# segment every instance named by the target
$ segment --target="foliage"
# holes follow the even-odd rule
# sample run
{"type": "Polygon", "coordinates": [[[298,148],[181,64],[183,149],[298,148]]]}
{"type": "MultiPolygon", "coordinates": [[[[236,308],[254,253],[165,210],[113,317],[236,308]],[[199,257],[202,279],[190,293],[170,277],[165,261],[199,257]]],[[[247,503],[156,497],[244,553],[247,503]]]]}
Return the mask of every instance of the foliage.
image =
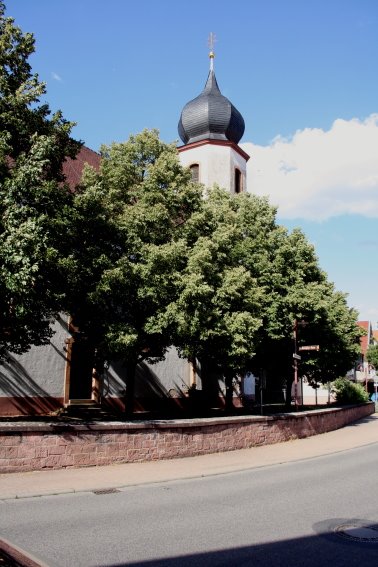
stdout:
{"type": "Polygon", "coordinates": [[[374,344],[376,345],[370,345],[367,351],[366,356],[367,361],[375,368],[376,372],[378,372],[378,344],[374,344]]]}
{"type": "MultiPolygon", "coordinates": [[[[201,208],[191,217],[185,229],[188,259],[185,268],[180,274],[178,282],[178,294],[172,301],[164,315],[164,321],[170,325],[175,344],[183,356],[192,359],[197,358],[206,360],[225,372],[236,372],[244,369],[255,349],[256,333],[261,325],[261,306],[263,302],[263,289],[257,285],[256,280],[247,265],[242,265],[243,247],[251,244],[252,239],[247,236],[244,223],[242,219],[248,208],[250,215],[258,209],[265,201],[253,196],[245,195],[237,199],[217,188],[210,191],[201,208]]],[[[262,260],[257,257],[258,241],[253,248],[256,262],[262,260]]]]}
{"type": "Polygon", "coordinates": [[[341,375],[345,375],[354,365],[360,351],[360,342],[361,330],[357,324],[358,315],[357,311],[348,307],[345,294],[334,290],[334,285],[329,283],[321,298],[322,302],[317,310],[316,318],[303,335],[301,340],[309,344],[319,344],[320,352],[302,352],[302,373],[306,375],[310,382],[317,382],[324,383],[333,380],[341,375]]]}
{"type": "Polygon", "coordinates": [[[302,359],[299,365],[299,376],[306,376],[310,383],[325,383],[345,373],[354,363],[359,351],[359,341],[360,331],[357,325],[357,312],[347,306],[346,295],[336,291],[324,272],[320,269],[314,248],[297,228],[290,233],[278,226],[272,236],[272,244],[269,251],[269,261],[270,269],[264,276],[264,284],[268,299],[260,345],[252,362],[255,372],[260,373],[262,368],[267,371],[270,387],[280,393],[284,383],[287,387],[287,400],[290,400],[291,383],[293,379],[294,321],[298,321],[297,346],[312,345],[319,345],[319,351],[304,351],[300,353],[302,359]]]}
{"type": "Polygon", "coordinates": [[[367,402],[369,400],[369,396],[361,384],[357,384],[345,378],[339,378],[332,383],[332,389],[336,395],[336,401],[342,404],[351,404],[367,402]]]}
{"type": "Polygon", "coordinates": [[[67,307],[80,331],[95,345],[99,364],[114,357],[124,359],[130,375],[128,400],[131,396],[133,376],[136,364],[144,360],[154,361],[162,358],[171,342],[171,337],[165,328],[155,324],[175,294],[176,282],[185,264],[185,243],[182,236],[186,221],[202,202],[201,189],[191,181],[190,173],[180,166],[176,147],[159,141],[158,131],[145,131],[123,143],[102,147],[102,164],[99,172],[88,169],[74,198],[74,213],[67,229],[74,243],[80,233],[82,246],[73,248],[66,261],[71,289],[67,307]]]}
{"type": "Polygon", "coordinates": [[[72,199],[70,193],[62,185],[62,166],[65,156],[74,156],[80,146],[71,139],[70,132],[73,124],[64,120],[59,112],[49,118],[50,111],[47,104],[38,105],[39,99],[45,92],[45,85],[40,82],[37,75],[32,75],[28,59],[34,51],[34,39],[31,33],[24,34],[14,24],[14,19],[5,17],[5,5],[0,1],[0,310],[1,314],[0,337],[0,359],[6,351],[23,352],[32,344],[45,343],[50,335],[50,320],[62,306],[64,291],[61,284],[63,280],[58,268],[65,221],[72,199]]]}
{"type": "Polygon", "coordinates": [[[298,331],[298,345],[319,344],[320,351],[304,352],[299,375],[306,375],[310,382],[327,382],[346,372],[352,365],[358,353],[360,331],[356,324],[358,313],[348,308],[344,294],[336,291],[320,267],[313,247],[298,228],[290,233],[276,223],[276,210],[263,198],[246,194],[232,196],[216,187],[209,192],[202,208],[193,215],[186,225],[185,236],[187,243],[188,262],[178,282],[178,293],[162,316],[163,326],[170,327],[174,342],[183,356],[190,359],[199,358],[204,368],[214,367],[226,377],[251,368],[257,375],[267,371],[269,388],[281,391],[283,381],[290,387],[293,375],[293,326],[295,318],[306,323],[298,331]]]}

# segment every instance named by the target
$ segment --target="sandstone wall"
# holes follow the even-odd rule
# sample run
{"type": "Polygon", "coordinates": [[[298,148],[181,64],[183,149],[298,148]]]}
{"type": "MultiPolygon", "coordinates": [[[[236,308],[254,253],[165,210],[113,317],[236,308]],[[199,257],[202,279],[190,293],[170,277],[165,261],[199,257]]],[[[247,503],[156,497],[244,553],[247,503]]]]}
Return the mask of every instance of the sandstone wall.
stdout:
{"type": "Polygon", "coordinates": [[[309,412],[284,414],[271,417],[248,416],[184,420],[96,423],[76,425],[51,423],[6,422],[0,424],[0,472],[22,472],[36,470],[105,465],[116,463],[136,462],[183,457],[245,448],[287,441],[291,439],[302,438],[334,430],[373,413],[375,408],[373,402],[359,405],[340,408],[330,408],[309,412]]]}

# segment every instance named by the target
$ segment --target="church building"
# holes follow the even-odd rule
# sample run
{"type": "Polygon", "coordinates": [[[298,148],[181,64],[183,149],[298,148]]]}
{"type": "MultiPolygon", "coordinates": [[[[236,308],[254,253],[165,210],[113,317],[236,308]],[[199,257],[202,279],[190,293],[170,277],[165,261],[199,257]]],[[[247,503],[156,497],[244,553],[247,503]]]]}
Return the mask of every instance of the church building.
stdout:
{"type": "MultiPolygon", "coordinates": [[[[11,354],[0,366],[0,416],[45,414],[72,405],[92,405],[122,409],[125,395],[124,369],[121,364],[113,364],[99,377],[86,362],[85,354],[78,352],[68,316],[63,316],[54,323],[54,333],[48,345],[36,347],[21,355],[11,354]]],[[[214,53],[210,50],[210,71],[203,91],[184,106],[179,120],[178,131],[183,143],[178,149],[181,164],[191,169],[193,179],[208,187],[216,184],[235,194],[246,190],[246,166],[249,156],[238,145],[245,128],[243,117],[231,102],[221,94],[214,72],[214,53]]],[[[160,406],[163,400],[185,396],[193,386],[201,390],[201,381],[196,368],[187,361],[178,357],[176,350],[171,348],[165,360],[154,365],[142,364],[137,368],[135,398],[135,408],[149,410],[160,406]]],[[[83,146],[75,160],[66,160],[64,172],[68,183],[74,188],[79,183],[84,162],[98,168],[101,156],[83,146]]]]}

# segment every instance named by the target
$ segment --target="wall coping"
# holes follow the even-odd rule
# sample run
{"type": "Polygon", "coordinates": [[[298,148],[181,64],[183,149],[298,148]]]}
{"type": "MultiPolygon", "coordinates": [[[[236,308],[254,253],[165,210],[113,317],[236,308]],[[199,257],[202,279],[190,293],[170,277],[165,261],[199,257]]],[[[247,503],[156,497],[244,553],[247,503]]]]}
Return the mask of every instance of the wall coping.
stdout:
{"type": "Polygon", "coordinates": [[[254,416],[249,415],[241,416],[229,416],[213,418],[200,418],[165,420],[154,420],[134,421],[90,422],[77,424],[73,423],[45,422],[31,422],[27,421],[13,422],[0,422],[0,433],[5,434],[18,434],[26,432],[33,433],[53,433],[107,431],[125,431],[177,429],[183,429],[207,427],[223,425],[233,425],[249,423],[265,423],[283,420],[299,420],[310,416],[319,415],[325,415],[339,412],[347,409],[370,405],[374,406],[374,402],[366,402],[366,403],[328,408],[324,408],[302,412],[292,412],[276,414],[272,416],[254,416]]]}

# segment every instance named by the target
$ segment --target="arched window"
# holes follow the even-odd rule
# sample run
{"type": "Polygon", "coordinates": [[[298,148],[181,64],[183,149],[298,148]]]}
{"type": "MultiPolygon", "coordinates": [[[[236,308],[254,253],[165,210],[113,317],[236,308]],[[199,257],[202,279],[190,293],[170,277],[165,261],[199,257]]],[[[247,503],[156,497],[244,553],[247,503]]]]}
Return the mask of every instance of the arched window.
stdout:
{"type": "Polygon", "coordinates": [[[242,187],[242,175],[239,169],[236,168],[235,170],[234,177],[234,192],[237,194],[241,192],[243,188],[242,187]]]}
{"type": "Polygon", "coordinates": [[[192,164],[190,167],[192,179],[192,181],[197,182],[199,182],[199,164],[192,164]]]}

